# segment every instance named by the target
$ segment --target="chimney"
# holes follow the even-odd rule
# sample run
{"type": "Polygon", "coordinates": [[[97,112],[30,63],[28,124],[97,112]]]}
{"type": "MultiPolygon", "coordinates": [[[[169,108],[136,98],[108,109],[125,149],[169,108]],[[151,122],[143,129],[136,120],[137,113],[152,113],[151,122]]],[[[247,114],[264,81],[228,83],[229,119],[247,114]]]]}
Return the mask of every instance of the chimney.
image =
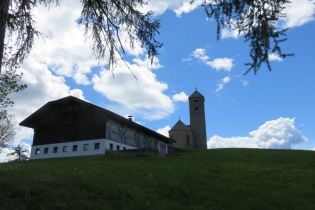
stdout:
{"type": "Polygon", "coordinates": [[[128,118],[131,122],[133,120],[133,116],[128,116],[128,118]]]}

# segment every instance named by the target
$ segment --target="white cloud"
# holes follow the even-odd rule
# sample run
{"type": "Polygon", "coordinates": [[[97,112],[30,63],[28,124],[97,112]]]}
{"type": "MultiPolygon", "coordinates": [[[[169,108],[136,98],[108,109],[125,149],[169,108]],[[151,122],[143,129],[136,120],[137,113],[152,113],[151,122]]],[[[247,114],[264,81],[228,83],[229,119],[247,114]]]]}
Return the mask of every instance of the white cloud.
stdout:
{"type": "Polygon", "coordinates": [[[222,39],[228,38],[232,38],[236,39],[240,37],[239,32],[236,30],[225,28],[222,30],[222,39]]]}
{"type": "MultiPolygon", "coordinates": [[[[161,119],[174,112],[174,106],[172,101],[168,96],[163,93],[169,86],[165,83],[161,82],[156,79],[156,76],[146,64],[148,62],[143,62],[136,58],[133,63],[126,62],[129,66],[133,73],[137,77],[137,81],[134,77],[123,61],[117,60],[118,64],[114,72],[114,80],[111,73],[106,70],[102,70],[99,74],[94,74],[92,80],[94,89],[104,95],[110,100],[126,107],[126,109],[130,109],[128,113],[142,113],[141,117],[150,120],[161,119]]],[[[160,66],[157,59],[152,66],[156,67],[160,66]]]]}
{"type": "Polygon", "coordinates": [[[295,27],[301,26],[310,22],[314,20],[315,10],[315,1],[313,0],[312,1],[306,0],[291,0],[292,3],[288,6],[286,8],[283,13],[285,13],[287,17],[283,18],[282,17],[283,24],[285,28],[290,27],[292,28],[295,27]]]}
{"type": "Polygon", "coordinates": [[[227,58],[219,58],[212,60],[214,61],[209,61],[209,57],[206,54],[206,50],[201,48],[198,48],[192,52],[191,56],[192,56],[201,61],[204,63],[217,71],[224,70],[229,71],[232,69],[233,65],[233,59],[227,58]]]}
{"type": "Polygon", "coordinates": [[[173,1],[167,0],[150,0],[147,5],[145,5],[141,8],[140,9],[141,12],[153,11],[155,15],[159,15],[164,13],[165,11],[169,9],[174,11],[177,16],[180,17],[182,13],[187,13],[191,12],[199,6],[203,1],[204,0],[196,0],[196,2],[192,4],[190,4],[190,1],[192,0],[171,0],[173,1]]]}
{"type": "Polygon", "coordinates": [[[162,128],[159,128],[156,132],[161,134],[167,137],[169,137],[169,133],[167,132],[172,128],[168,125],[162,128]]]}
{"type": "Polygon", "coordinates": [[[282,60],[282,58],[281,58],[277,55],[273,53],[272,53],[268,55],[270,61],[277,61],[281,62],[282,60]]]}
{"type": "Polygon", "coordinates": [[[175,12],[177,17],[179,17],[184,13],[188,13],[192,11],[202,4],[203,2],[203,0],[196,0],[195,2],[191,4],[190,1],[184,1],[181,6],[175,9],[174,8],[174,12],[175,12]]]}
{"type": "Polygon", "coordinates": [[[182,62],[186,62],[191,61],[191,58],[187,58],[189,59],[182,59],[182,62]]]}
{"type": "Polygon", "coordinates": [[[172,99],[174,100],[172,101],[176,101],[187,102],[188,100],[188,95],[187,97],[186,93],[182,92],[178,94],[175,94],[172,99]]]}
{"type": "Polygon", "coordinates": [[[216,92],[217,92],[223,89],[225,85],[226,84],[230,82],[231,80],[232,79],[228,76],[226,77],[224,77],[217,86],[216,92]]]}
{"type": "Polygon", "coordinates": [[[294,119],[280,117],[276,120],[268,121],[262,125],[256,130],[249,133],[249,136],[243,137],[240,136],[227,138],[221,137],[216,135],[210,138],[211,139],[207,142],[208,148],[229,148],[233,147],[246,148],[256,148],[279,149],[292,149],[292,145],[301,143],[308,140],[306,137],[302,135],[300,131],[295,128],[294,123],[294,119]]]}
{"type": "Polygon", "coordinates": [[[210,62],[207,62],[205,63],[215,69],[217,70],[215,71],[223,70],[230,71],[232,69],[233,63],[233,59],[225,58],[217,58],[219,59],[214,59],[214,60],[210,62]]]}
{"type": "MultiPolygon", "coordinates": [[[[314,21],[315,9],[315,1],[313,0],[291,0],[291,4],[286,5],[286,7],[283,12],[287,16],[283,18],[280,18],[280,22],[279,20],[278,25],[280,28],[292,28],[304,25],[312,21],[314,21]]],[[[223,30],[222,28],[222,39],[227,38],[232,38],[237,39],[239,36],[238,30],[228,28],[224,28],[223,30]]]]}
{"type": "Polygon", "coordinates": [[[80,17],[81,9],[81,5],[78,1],[71,0],[64,2],[58,7],[51,5],[49,10],[41,5],[33,11],[37,22],[35,27],[44,34],[45,40],[41,39],[35,39],[35,44],[29,57],[40,63],[47,65],[49,69],[55,72],[56,74],[67,77],[72,77],[78,85],[79,84],[88,85],[90,82],[87,75],[91,73],[91,68],[104,65],[108,62],[106,56],[103,60],[99,61],[94,58],[92,50],[90,46],[91,41],[89,38],[85,40],[83,32],[83,26],[81,26],[76,23],[76,19],[80,17]]]}
{"type": "MultiPolygon", "coordinates": [[[[21,80],[21,83],[27,84],[27,88],[21,92],[15,93],[11,93],[10,98],[15,102],[14,106],[9,108],[9,112],[15,115],[15,120],[19,123],[35,111],[48,102],[54,100],[70,95],[80,98],[84,100],[83,94],[82,90],[78,89],[73,89],[71,90],[69,86],[65,84],[65,79],[61,76],[56,76],[51,73],[45,64],[39,63],[33,59],[30,58],[21,65],[20,71],[24,73],[21,80]]],[[[14,144],[18,144],[24,139],[30,139],[33,135],[33,130],[25,127],[17,126],[16,130],[16,134],[14,144]]]]}
{"type": "Polygon", "coordinates": [[[191,55],[199,60],[203,61],[204,62],[208,61],[209,57],[205,55],[206,51],[205,49],[197,48],[197,49],[193,51],[191,55]]]}

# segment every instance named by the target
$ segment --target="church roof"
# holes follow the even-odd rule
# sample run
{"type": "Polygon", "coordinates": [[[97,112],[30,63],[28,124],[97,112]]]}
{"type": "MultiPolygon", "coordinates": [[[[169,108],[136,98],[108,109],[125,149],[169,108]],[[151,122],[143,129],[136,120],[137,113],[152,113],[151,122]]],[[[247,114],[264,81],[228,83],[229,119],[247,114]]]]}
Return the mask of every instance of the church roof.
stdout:
{"type": "Polygon", "coordinates": [[[204,97],[201,93],[196,90],[189,96],[189,98],[198,97],[204,97]]]}
{"type": "Polygon", "coordinates": [[[171,132],[169,131],[182,130],[192,130],[187,126],[180,120],[168,131],[171,132]]]}

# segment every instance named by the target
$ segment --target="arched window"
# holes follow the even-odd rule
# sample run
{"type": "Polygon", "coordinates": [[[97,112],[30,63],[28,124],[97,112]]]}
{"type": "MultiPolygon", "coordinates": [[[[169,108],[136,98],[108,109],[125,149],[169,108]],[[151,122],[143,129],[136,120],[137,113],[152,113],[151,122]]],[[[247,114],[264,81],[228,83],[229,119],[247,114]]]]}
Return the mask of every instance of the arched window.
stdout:
{"type": "Polygon", "coordinates": [[[186,134],[186,144],[189,145],[190,145],[190,139],[189,134],[186,134]]]}

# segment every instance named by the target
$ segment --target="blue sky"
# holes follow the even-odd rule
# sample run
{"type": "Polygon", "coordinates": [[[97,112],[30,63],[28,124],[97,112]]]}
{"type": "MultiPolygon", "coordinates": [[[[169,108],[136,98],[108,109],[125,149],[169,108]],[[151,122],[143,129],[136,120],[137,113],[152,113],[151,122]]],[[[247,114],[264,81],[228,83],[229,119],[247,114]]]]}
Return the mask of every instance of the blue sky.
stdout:
{"type": "MultiPolygon", "coordinates": [[[[188,102],[187,98],[196,89],[205,96],[208,148],[237,147],[270,148],[285,149],[291,148],[311,150],[315,148],[315,73],[314,54],[315,44],[313,37],[315,30],[314,16],[315,12],[314,1],[300,0],[292,0],[292,5],[286,9],[287,17],[277,24],[291,27],[287,34],[289,39],[281,45],[284,53],[295,53],[295,56],[282,60],[278,57],[273,56],[271,73],[264,64],[256,76],[251,72],[244,76],[243,72],[247,69],[244,63],[249,62],[249,43],[244,42],[244,37],[236,37],[234,31],[223,31],[220,42],[216,40],[216,26],[215,21],[207,19],[204,10],[199,5],[202,0],[193,5],[188,4],[190,0],[164,1],[152,0],[143,10],[153,10],[161,23],[160,33],[156,38],[165,45],[159,50],[160,54],[152,66],[146,58],[146,52],[138,43],[133,50],[126,46],[124,58],[136,76],[137,81],[131,74],[124,63],[119,59],[113,74],[106,69],[107,60],[98,61],[93,58],[89,40],[84,40],[82,28],[75,21],[79,16],[81,7],[76,0],[62,2],[60,7],[51,6],[50,10],[40,7],[34,11],[37,21],[37,28],[44,33],[45,41],[37,39],[29,57],[21,66],[21,70],[24,74],[21,80],[29,86],[25,91],[11,96],[15,101],[15,106],[11,110],[18,123],[49,101],[72,95],[125,116],[132,115],[135,121],[151,129],[165,134],[180,118],[184,123],[189,124],[188,102]]],[[[22,143],[27,148],[31,147],[33,130],[17,126],[15,144],[22,143]]],[[[4,150],[0,157],[1,162],[6,158],[4,150]]],[[[127,36],[122,32],[123,41],[127,36]]]]}

